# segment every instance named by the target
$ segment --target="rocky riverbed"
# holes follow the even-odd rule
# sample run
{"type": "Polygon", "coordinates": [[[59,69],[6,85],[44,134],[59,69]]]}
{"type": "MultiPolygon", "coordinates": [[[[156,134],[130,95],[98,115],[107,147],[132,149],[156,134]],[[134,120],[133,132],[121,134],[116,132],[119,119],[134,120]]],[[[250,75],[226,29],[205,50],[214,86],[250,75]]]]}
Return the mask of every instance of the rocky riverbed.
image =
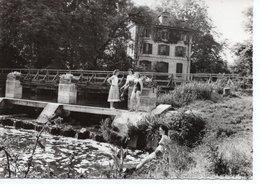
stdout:
{"type": "MultiPolygon", "coordinates": [[[[33,167],[29,177],[42,178],[66,178],[70,177],[95,178],[106,177],[106,173],[113,169],[114,161],[112,157],[113,153],[112,149],[116,150],[119,148],[107,143],[103,143],[88,139],[86,140],[81,140],[59,136],[54,136],[47,133],[43,133],[40,139],[42,146],[37,147],[33,160],[33,167]]],[[[11,173],[13,177],[23,177],[24,171],[27,167],[27,163],[28,159],[31,155],[33,147],[35,143],[37,132],[33,130],[16,129],[12,127],[6,126],[4,127],[0,127],[0,143],[6,147],[11,156],[11,170],[15,173],[11,173]]],[[[137,150],[135,151],[127,150],[128,152],[124,162],[125,167],[135,164],[148,154],[137,150]]],[[[0,178],[3,178],[7,176],[6,165],[7,161],[3,150],[0,154],[0,178]]]]}

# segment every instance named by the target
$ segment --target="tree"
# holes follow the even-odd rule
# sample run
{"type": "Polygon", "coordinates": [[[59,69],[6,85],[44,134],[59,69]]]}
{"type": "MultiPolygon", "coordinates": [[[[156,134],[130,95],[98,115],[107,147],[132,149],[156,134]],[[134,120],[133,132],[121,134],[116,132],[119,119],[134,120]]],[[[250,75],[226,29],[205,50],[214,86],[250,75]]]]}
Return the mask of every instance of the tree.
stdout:
{"type": "Polygon", "coordinates": [[[5,0],[0,0],[0,54],[0,63],[6,67],[60,68],[77,69],[97,69],[102,67],[102,62],[106,59],[110,49],[121,49],[121,44],[118,40],[125,42],[128,38],[128,34],[127,25],[129,18],[128,14],[132,7],[130,0],[98,0],[94,1],[90,0],[57,0],[53,1],[45,0],[15,0],[11,1],[5,0]]]}
{"type": "Polygon", "coordinates": [[[243,43],[239,43],[235,44],[233,48],[233,52],[235,53],[236,59],[234,64],[231,68],[232,72],[235,73],[239,74],[243,76],[252,76],[253,66],[253,46],[252,42],[253,24],[253,9],[254,8],[250,7],[244,12],[244,14],[246,17],[247,18],[245,24],[245,30],[249,35],[249,39],[244,41],[243,43]]]}
{"type": "Polygon", "coordinates": [[[209,73],[229,72],[227,68],[227,62],[221,57],[221,53],[223,49],[224,43],[218,43],[214,38],[215,32],[213,32],[213,27],[212,20],[208,17],[207,7],[203,0],[194,0],[184,1],[183,5],[176,0],[163,0],[161,4],[157,9],[158,12],[164,11],[168,11],[172,16],[170,23],[174,26],[182,26],[190,28],[194,30],[193,36],[193,40],[192,49],[193,54],[191,57],[191,72],[211,72],[209,73]]]}

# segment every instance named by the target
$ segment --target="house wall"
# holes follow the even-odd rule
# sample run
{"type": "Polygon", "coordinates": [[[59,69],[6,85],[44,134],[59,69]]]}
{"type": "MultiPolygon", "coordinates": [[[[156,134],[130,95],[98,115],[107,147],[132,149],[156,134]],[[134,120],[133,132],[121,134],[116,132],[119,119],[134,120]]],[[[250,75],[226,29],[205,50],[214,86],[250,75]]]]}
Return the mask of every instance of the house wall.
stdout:
{"type": "Polygon", "coordinates": [[[151,61],[152,67],[153,68],[157,62],[165,62],[169,64],[168,73],[176,73],[176,64],[178,63],[182,63],[183,65],[183,69],[182,73],[187,73],[188,61],[187,57],[186,57],[188,54],[188,46],[183,43],[184,42],[179,42],[176,44],[167,44],[159,42],[155,42],[151,39],[148,39],[144,40],[144,43],[148,43],[153,44],[152,54],[144,54],[140,53],[139,56],[138,60],[137,65],[140,65],[140,61],[144,60],[151,61]],[[169,56],[159,55],[158,54],[158,48],[160,44],[168,45],[170,48],[169,56]],[[186,56],[184,57],[176,57],[175,54],[175,50],[176,46],[181,46],[186,48],[186,56]]]}
{"type": "Polygon", "coordinates": [[[129,56],[134,59],[137,60],[137,66],[140,66],[140,61],[144,61],[143,60],[152,62],[151,63],[151,69],[153,69],[157,62],[164,62],[168,63],[168,73],[172,73],[175,74],[176,72],[176,67],[177,63],[181,63],[183,64],[183,68],[182,73],[185,74],[190,73],[190,68],[188,59],[190,54],[190,50],[188,45],[185,45],[183,41],[180,41],[176,44],[169,44],[161,42],[154,42],[154,41],[151,37],[145,38],[146,37],[139,38],[143,40],[141,42],[136,40],[138,40],[137,35],[138,30],[138,26],[137,26],[133,24],[129,26],[129,31],[131,35],[131,38],[128,44],[127,51],[128,56],[129,56]],[[158,48],[160,44],[168,45],[170,50],[169,52],[169,56],[162,55],[158,55],[158,48]],[[143,54],[142,49],[142,45],[139,44],[142,43],[149,43],[153,45],[152,48],[152,54],[143,54]],[[183,57],[176,57],[175,54],[175,50],[177,46],[180,46],[185,47],[186,53],[187,54],[183,57]]]}

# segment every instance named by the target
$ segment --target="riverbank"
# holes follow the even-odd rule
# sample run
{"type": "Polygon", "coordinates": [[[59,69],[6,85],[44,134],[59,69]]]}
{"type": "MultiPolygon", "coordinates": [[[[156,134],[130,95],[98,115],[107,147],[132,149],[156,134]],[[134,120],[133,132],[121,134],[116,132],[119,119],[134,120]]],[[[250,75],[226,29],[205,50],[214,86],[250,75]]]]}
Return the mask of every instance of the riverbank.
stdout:
{"type": "Polygon", "coordinates": [[[166,157],[160,160],[156,160],[148,164],[141,170],[136,172],[129,178],[162,178],[167,179],[171,178],[180,179],[251,179],[253,174],[252,166],[253,146],[252,114],[253,110],[252,103],[252,96],[235,96],[231,97],[224,97],[215,103],[209,100],[195,101],[178,109],[177,111],[190,111],[203,117],[207,122],[206,131],[201,143],[190,149],[183,146],[173,146],[166,157]],[[173,160],[170,162],[166,160],[173,160]]]}

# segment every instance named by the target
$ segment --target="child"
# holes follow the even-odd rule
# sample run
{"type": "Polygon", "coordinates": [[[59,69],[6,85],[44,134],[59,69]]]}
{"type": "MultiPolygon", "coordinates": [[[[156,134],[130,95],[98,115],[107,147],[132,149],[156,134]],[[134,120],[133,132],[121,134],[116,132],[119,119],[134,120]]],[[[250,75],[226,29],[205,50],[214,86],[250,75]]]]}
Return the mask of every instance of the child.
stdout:
{"type": "Polygon", "coordinates": [[[109,92],[108,98],[108,102],[110,102],[110,109],[115,109],[114,106],[114,102],[118,102],[120,101],[119,97],[119,93],[118,80],[119,70],[117,69],[113,71],[113,76],[112,76],[107,80],[108,82],[111,86],[109,92]]]}

